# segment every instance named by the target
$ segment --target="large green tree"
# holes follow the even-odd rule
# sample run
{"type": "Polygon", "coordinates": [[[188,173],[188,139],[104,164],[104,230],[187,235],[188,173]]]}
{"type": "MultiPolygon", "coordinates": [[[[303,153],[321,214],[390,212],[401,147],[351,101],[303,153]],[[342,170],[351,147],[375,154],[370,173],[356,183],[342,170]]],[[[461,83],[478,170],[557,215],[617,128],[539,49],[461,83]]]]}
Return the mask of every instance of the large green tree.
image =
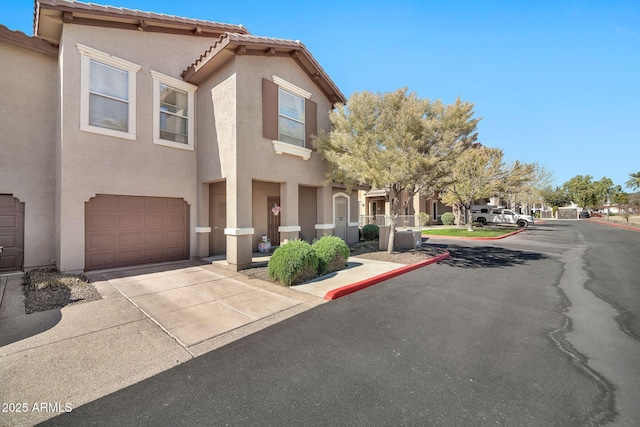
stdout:
{"type": "Polygon", "coordinates": [[[444,104],[440,100],[432,101],[420,98],[405,88],[392,92],[375,94],[367,91],[354,93],[345,105],[338,105],[329,115],[333,128],[329,134],[321,133],[313,142],[328,164],[328,179],[346,184],[348,190],[359,184],[387,190],[389,195],[391,222],[388,252],[393,252],[395,226],[398,216],[411,198],[425,188],[435,188],[442,180],[453,161],[477,139],[476,127],[479,119],[474,117],[473,104],[458,99],[452,104],[444,104]],[[407,193],[404,203],[400,202],[402,192],[407,193]]]}
{"type": "Polygon", "coordinates": [[[597,181],[593,181],[592,175],[578,175],[566,182],[563,186],[569,198],[574,202],[584,209],[595,207],[599,207],[605,203],[609,203],[612,195],[616,192],[616,188],[610,178],[604,177],[597,181]]]}
{"type": "Polygon", "coordinates": [[[458,157],[449,170],[448,181],[441,195],[442,202],[447,205],[462,207],[467,211],[467,222],[468,230],[473,231],[471,206],[476,199],[492,197],[495,193],[499,182],[504,178],[506,173],[503,161],[503,150],[496,148],[485,147],[478,144],[467,150],[458,157]]]}

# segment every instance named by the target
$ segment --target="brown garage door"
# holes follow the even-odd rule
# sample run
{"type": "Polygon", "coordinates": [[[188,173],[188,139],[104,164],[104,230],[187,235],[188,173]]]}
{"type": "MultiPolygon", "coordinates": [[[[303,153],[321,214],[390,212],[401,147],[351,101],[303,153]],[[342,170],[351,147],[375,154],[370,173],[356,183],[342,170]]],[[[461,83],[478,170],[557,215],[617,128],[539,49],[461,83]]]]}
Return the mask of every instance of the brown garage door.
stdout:
{"type": "Polygon", "coordinates": [[[107,195],[98,195],[85,204],[85,270],[92,270],[159,262],[181,260],[189,258],[189,207],[183,199],[169,198],[107,195]]]}
{"type": "Polygon", "coordinates": [[[0,246],[3,248],[0,254],[0,271],[4,271],[21,270],[23,266],[24,244],[24,203],[22,203],[11,195],[0,195],[0,246]]]}

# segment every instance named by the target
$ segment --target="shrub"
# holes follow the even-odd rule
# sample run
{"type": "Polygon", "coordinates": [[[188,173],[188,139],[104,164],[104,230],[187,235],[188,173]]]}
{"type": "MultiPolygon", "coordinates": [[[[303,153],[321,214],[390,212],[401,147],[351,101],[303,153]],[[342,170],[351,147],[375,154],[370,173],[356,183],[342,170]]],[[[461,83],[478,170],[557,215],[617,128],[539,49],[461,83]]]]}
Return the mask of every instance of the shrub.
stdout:
{"type": "Polygon", "coordinates": [[[455,221],[455,216],[453,213],[449,212],[446,212],[441,215],[441,220],[444,225],[453,225],[455,221]]]}
{"type": "Polygon", "coordinates": [[[379,235],[379,228],[377,225],[373,224],[367,224],[369,225],[365,225],[362,229],[362,236],[363,240],[373,240],[378,239],[379,235]]]}
{"type": "Polygon", "coordinates": [[[425,226],[429,225],[430,221],[430,215],[424,212],[420,212],[418,215],[418,216],[420,223],[421,226],[425,226]]]}
{"type": "Polygon", "coordinates": [[[344,268],[351,252],[345,242],[340,238],[336,236],[328,236],[324,236],[313,244],[312,248],[318,259],[318,272],[320,275],[339,270],[344,268]]]}
{"type": "Polygon", "coordinates": [[[301,240],[292,240],[287,243],[282,245],[274,251],[268,265],[268,272],[270,280],[278,280],[289,286],[301,283],[310,279],[316,276],[318,265],[318,259],[310,244],[301,240]]]}

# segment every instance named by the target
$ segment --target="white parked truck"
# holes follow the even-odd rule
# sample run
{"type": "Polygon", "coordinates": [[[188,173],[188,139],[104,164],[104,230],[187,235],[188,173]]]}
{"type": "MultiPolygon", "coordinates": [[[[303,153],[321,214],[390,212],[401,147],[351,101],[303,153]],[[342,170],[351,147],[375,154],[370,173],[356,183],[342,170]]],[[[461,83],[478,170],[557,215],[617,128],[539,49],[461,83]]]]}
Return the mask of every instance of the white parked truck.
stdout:
{"type": "Polygon", "coordinates": [[[534,225],[534,220],[532,216],[528,215],[520,215],[509,209],[505,209],[500,207],[488,205],[478,205],[476,206],[472,206],[472,217],[474,222],[477,222],[483,225],[490,223],[503,224],[515,224],[520,228],[534,225]]]}

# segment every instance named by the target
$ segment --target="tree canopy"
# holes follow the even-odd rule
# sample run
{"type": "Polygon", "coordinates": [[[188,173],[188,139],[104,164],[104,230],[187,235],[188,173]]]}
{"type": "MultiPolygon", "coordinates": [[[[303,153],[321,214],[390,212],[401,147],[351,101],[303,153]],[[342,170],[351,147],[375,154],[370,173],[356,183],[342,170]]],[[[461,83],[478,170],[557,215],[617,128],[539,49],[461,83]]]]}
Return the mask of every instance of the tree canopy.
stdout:
{"type": "Polygon", "coordinates": [[[328,164],[328,179],[346,184],[348,191],[356,185],[366,185],[378,189],[386,189],[389,193],[391,224],[388,252],[393,252],[395,223],[401,210],[406,207],[410,198],[425,188],[437,188],[455,159],[477,140],[476,128],[479,118],[473,118],[473,104],[458,99],[452,104],[446,105],[439,100],[433,101],[422,99],[406,88],[387,93],[355,92],[344,106],[339,104],[329,115],[333,128],[328,134],[322,133],[313,142],[328,164]],[[400,196],[404,191],[409,196],[401,206],[400,196]]]}
{"type": "Polygon", "coordinates": [[[639,190],[640,188],[640,171],[638,172],[629,174],[630,178],[627,182],[626,180],[625,186],[626,188],[630,188],[632,190],[639,190]]]}

